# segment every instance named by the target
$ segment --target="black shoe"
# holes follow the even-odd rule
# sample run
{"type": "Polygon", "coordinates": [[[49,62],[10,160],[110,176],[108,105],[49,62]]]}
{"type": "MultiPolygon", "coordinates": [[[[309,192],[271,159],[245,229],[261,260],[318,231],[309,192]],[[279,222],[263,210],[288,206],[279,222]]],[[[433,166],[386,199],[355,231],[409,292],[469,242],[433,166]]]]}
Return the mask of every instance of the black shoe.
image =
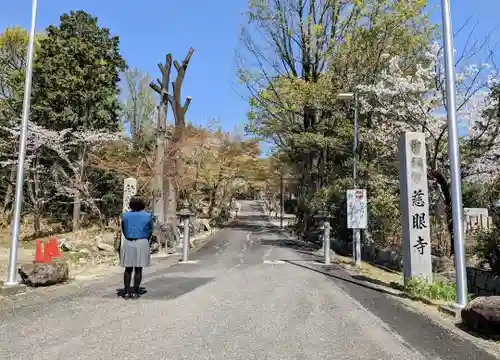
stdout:
{"type": "Polygon", "coordinates": [[[119,296],[123,298],[124,299],[130,299],[131,292],[132,291],[128,289],[124,289],[123,292],[119,292],[118,295],[119,296]]]}
{"type": "Polygon", "coordinates": [[[136,299],[140,298],[140,295],[137,293],[132,293],[131,295],[130,293],[130,298],[132,299],[136,299]]]}

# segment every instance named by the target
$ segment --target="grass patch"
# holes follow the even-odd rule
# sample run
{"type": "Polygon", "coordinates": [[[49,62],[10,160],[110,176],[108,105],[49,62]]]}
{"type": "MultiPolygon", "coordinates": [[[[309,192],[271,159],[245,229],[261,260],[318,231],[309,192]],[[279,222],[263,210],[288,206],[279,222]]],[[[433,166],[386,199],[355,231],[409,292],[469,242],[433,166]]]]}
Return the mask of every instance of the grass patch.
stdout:
{"type": "Polygon", "coordinates": [[[87,259],[85,260],[91,259],[91,258],[90,254],[83,252],[64,252],[63,255],[64,258],[69,261],[74,263],[78,263],[80,259],[87,259]]]}
{"type": "Polygon", "coordinates": [[[450,282],[438,281],[431,283],[421,279],[412,278],[404,285],[400,283],[393,282],[389,283],[391,287],[404,292],[411,297],[419,297],[433,300],[456,301],[456,284],[450,282]]]}
{"type": "Polygon", "coordinates": [[[421,301],[425,303],[434,304],[431,300],[438,302],[436,303],[445,302],[456,301],[456,286],[453,282],[439,281],[429,283],[424,280],[415,278],[409,280],[406,286],[404,285],[403,274],[400,272],[387,269],[364,262],[362,262],[360,268],[355,268],[352,264],[352,259],[345,257],[335,256],[335,262],[347,269],[353,270],[360,274],[359,278],[365,281],[384,286],[400,291],[410,299],[421,301]]]}
{"type": "Polygon", "coordinates": [[[355,271],[364,277],[367,281],[391,288],[391,283],[403,284],[403,279],[402,274],[399,272],[372,265],[366,262],[362,262],[360,267],[358,268],[352,265],[352,259],[344,256],[335,255],[334,262],[346,269],[355,271]]]}

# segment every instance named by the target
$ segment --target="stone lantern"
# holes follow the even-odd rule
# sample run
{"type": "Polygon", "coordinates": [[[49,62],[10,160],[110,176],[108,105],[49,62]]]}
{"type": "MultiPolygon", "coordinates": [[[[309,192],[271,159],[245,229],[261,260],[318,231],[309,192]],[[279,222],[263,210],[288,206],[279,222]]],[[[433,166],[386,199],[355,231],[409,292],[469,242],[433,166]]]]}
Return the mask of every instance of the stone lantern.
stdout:
{"type": "Polygon", "coordinates": [[[188,260],[189,243],[190,231],[190,218],[195,214],[191,211],[189,202],[185,199],[181,209],[177,214],[180,217],[184,224],[183,249],[182,258],[182,262],[187,262],[188,260]]]}

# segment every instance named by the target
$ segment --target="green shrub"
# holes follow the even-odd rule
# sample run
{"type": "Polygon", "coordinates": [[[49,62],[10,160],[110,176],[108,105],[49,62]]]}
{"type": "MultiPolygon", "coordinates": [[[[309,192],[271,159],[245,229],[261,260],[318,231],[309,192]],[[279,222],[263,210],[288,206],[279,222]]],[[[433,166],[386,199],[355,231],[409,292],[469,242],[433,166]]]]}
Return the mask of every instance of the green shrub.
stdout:
{"type": "Polygon", "coordinates": [[[478,257],[480,262],[479,265],[481,266],[488,265],[493,273],[500,274],[500,230],[495,227],[489,230],[485,230],[478,232],[477,237],[477,244],[473,247],[472,251],[474,255],[478,257]]]}

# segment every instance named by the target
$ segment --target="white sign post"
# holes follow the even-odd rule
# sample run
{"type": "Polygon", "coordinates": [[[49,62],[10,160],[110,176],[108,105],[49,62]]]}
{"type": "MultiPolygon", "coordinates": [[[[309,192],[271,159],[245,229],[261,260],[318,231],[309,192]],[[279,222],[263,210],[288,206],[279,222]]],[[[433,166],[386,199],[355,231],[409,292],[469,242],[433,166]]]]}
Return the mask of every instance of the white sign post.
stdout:
{"type": "Polygon", "coordinates": [[[347,190],[347,226],[349,229],[353,229],[353,261],[357,267],[359,266],[361,261],[361,238],[360,229],[366,229],[367,225],[367,193],[366,189],[353,189],[351,190],[347,190]]]}

